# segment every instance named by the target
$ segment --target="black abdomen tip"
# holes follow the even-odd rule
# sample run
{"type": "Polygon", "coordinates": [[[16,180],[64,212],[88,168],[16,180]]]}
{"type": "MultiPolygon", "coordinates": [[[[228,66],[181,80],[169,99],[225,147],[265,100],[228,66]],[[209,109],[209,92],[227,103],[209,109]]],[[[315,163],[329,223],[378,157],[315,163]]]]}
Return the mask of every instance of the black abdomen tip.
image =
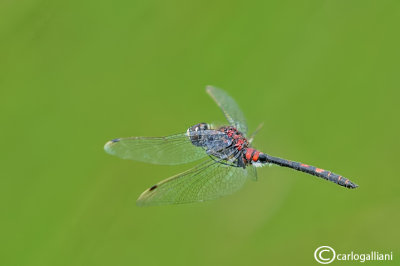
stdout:
{"type": "Polygon", "coordinates": [[[360,187],[358,185],[350,182],[349,186],[348,187],[348,188],[353,189],[358,188],[356,187],[360,187]]]}
{"type": "Polygon", "coordinates": [[[346,181],[341,184],[342,183],[337,183],[340,185],[345,186],[345,187],[350,189],[354,189],[358,187],[358,185],[354,183],[347,179],[346,180],[346,181]]]}

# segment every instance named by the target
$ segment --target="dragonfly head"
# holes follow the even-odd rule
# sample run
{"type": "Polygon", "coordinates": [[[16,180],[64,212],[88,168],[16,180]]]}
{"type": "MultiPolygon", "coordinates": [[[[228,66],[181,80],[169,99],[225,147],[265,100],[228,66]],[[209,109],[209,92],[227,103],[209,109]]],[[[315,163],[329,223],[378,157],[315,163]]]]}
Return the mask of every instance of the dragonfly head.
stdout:
{"type": "Polygon", "coordinates": [[[187,133],[187,135],[190,139],[193,144],[197,146],[202,146],[201,141],[202,136],[201,132],[209,129],[209,125],[206,123],[200,123],[188,128],[187,133]]]}
{"type": "Polygon", "coordinates": [[[209,129],[209,125],[206,123],[201,123],[197,124],[189,128],[188,131],[196,132],[209,129]]]}

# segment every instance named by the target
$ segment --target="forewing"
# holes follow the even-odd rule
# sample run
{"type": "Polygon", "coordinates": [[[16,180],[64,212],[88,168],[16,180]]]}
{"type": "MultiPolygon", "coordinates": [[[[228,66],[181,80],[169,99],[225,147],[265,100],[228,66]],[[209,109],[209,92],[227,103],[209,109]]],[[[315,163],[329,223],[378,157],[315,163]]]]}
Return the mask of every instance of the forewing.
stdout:
{"type": "Polygon", "coordinates": [[[206,91],[213,99],[222,110],[225,116],[230,124],[235,127],[244,134],[247,134],[248,129],[246,120],[244,115],[235,101],[235,100],[224,91],[220,89],[216,88],[212,86],[207,86],[206,91]]]}
{"type": "Polygon", "coordinates": [[[215,199],[225,195],[231,194],[241,188],[245,182],[249,177],[246,169],[226,165],[213,160],[206,160],[206,161],[189,170],[177,175],[164,180],[155,185],[143,192],[137,201],[137,205],[142,206],[175,204],[198,202],[215,199]]]}
{"type": "Polygon", "coordinates": [[[215,146],[222,150],[228,144],[223,141],[224,134],[222,132],[211,130],[207,130],[205,131],[178,134],[164,137],[137,137],[121,138],[109,141],[105,144],[104,148],[106,152],[124,159],[128,159],[156,164],[173,165],[195,161],[208,156],[206,149],[215,146]],[[194,145],[188,135],[189,133],[191,137],[203,137],[209,141],[203,145],[203,147],[194,145]]]}

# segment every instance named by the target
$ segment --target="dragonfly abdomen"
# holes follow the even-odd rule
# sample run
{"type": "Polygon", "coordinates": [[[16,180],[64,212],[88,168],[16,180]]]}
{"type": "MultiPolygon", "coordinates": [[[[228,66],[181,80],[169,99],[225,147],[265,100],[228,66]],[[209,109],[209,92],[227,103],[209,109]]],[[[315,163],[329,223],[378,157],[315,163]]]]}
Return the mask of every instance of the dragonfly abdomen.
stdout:
{"type": "MultiPolygon", "coordinates": [[[[298,162],[291,161],[271,156],[265,154],[266,160],[267,163],[271,163],[279,165],[284,167],[288,167],[300,171],[328,180],[342,186],[349,188],[356,188],[359,187],[348,179],[340,175],[334,173],[330,171],[312,166],[298,162]]],[[[263,153],[261,157],[265,156],[263,153]]]]}
{"type": "Polygon", "coordinates": [[[248,165],[249,164],[255,164],[253,165],[258,166],[257,164],[259,161],[259,157],[261,153],[261,152],[255,149],[251,148],[247,148],[244,153],[244,158],[248,165]]]}

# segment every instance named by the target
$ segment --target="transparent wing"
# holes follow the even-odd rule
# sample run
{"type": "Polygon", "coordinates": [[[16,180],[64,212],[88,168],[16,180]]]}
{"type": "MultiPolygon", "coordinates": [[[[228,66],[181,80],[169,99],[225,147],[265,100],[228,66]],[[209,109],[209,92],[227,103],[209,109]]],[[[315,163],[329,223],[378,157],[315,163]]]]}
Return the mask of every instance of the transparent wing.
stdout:
{"type": "Polygon", "coordinates": [[[206,161],[189,170],[177,175],[164,180],[155,185],[143,192],[137,201],[137,205],[142,206],[189,203],[215,199],[225,195],[231,194],[241,188],[245,182],[249,177],[246,169],[231,166],[212,160],[206,160],[206,161]]]}
{"type": "Polygon", "coordinates": [[[254,181],[257,181],[258,178],[257,173],[256,167],[255,167],[251,165],[247,166],[246,169],[247,169],[249,178],[250,178],[254,181]]]}
{"type": "Polygon", "coordinates": [[[213,99],[222,110],[229,123],[237,128],[241,132],[246,135],[248,129],[246,120],[244,115],[237,104],[233,98],[229,96],[226,92],[220,89],[216,88],[212,86],[207,86],[206,91],[213,99]]]}
{"type": "Polygon", "coordinates": [[[124,159],[128,159],[156,164],[173,165],[186,163],[198,160],[207,156],[208,156],[207,151],[208,147],[222,149],[231,143],[223,141],[227,138],[224,133],[212,130],[208,130],[204,131],[178,134],[164,137],[134,137],[114,139],[106,143],[104,147],[106,152],[124,159]],[[198,139],[207,139],[206,143],[196,141],[201,146],[197,146],[193,144],[190,137],[198,139]],[[207,138],[199,138],[203,136],[207,138]]]}

